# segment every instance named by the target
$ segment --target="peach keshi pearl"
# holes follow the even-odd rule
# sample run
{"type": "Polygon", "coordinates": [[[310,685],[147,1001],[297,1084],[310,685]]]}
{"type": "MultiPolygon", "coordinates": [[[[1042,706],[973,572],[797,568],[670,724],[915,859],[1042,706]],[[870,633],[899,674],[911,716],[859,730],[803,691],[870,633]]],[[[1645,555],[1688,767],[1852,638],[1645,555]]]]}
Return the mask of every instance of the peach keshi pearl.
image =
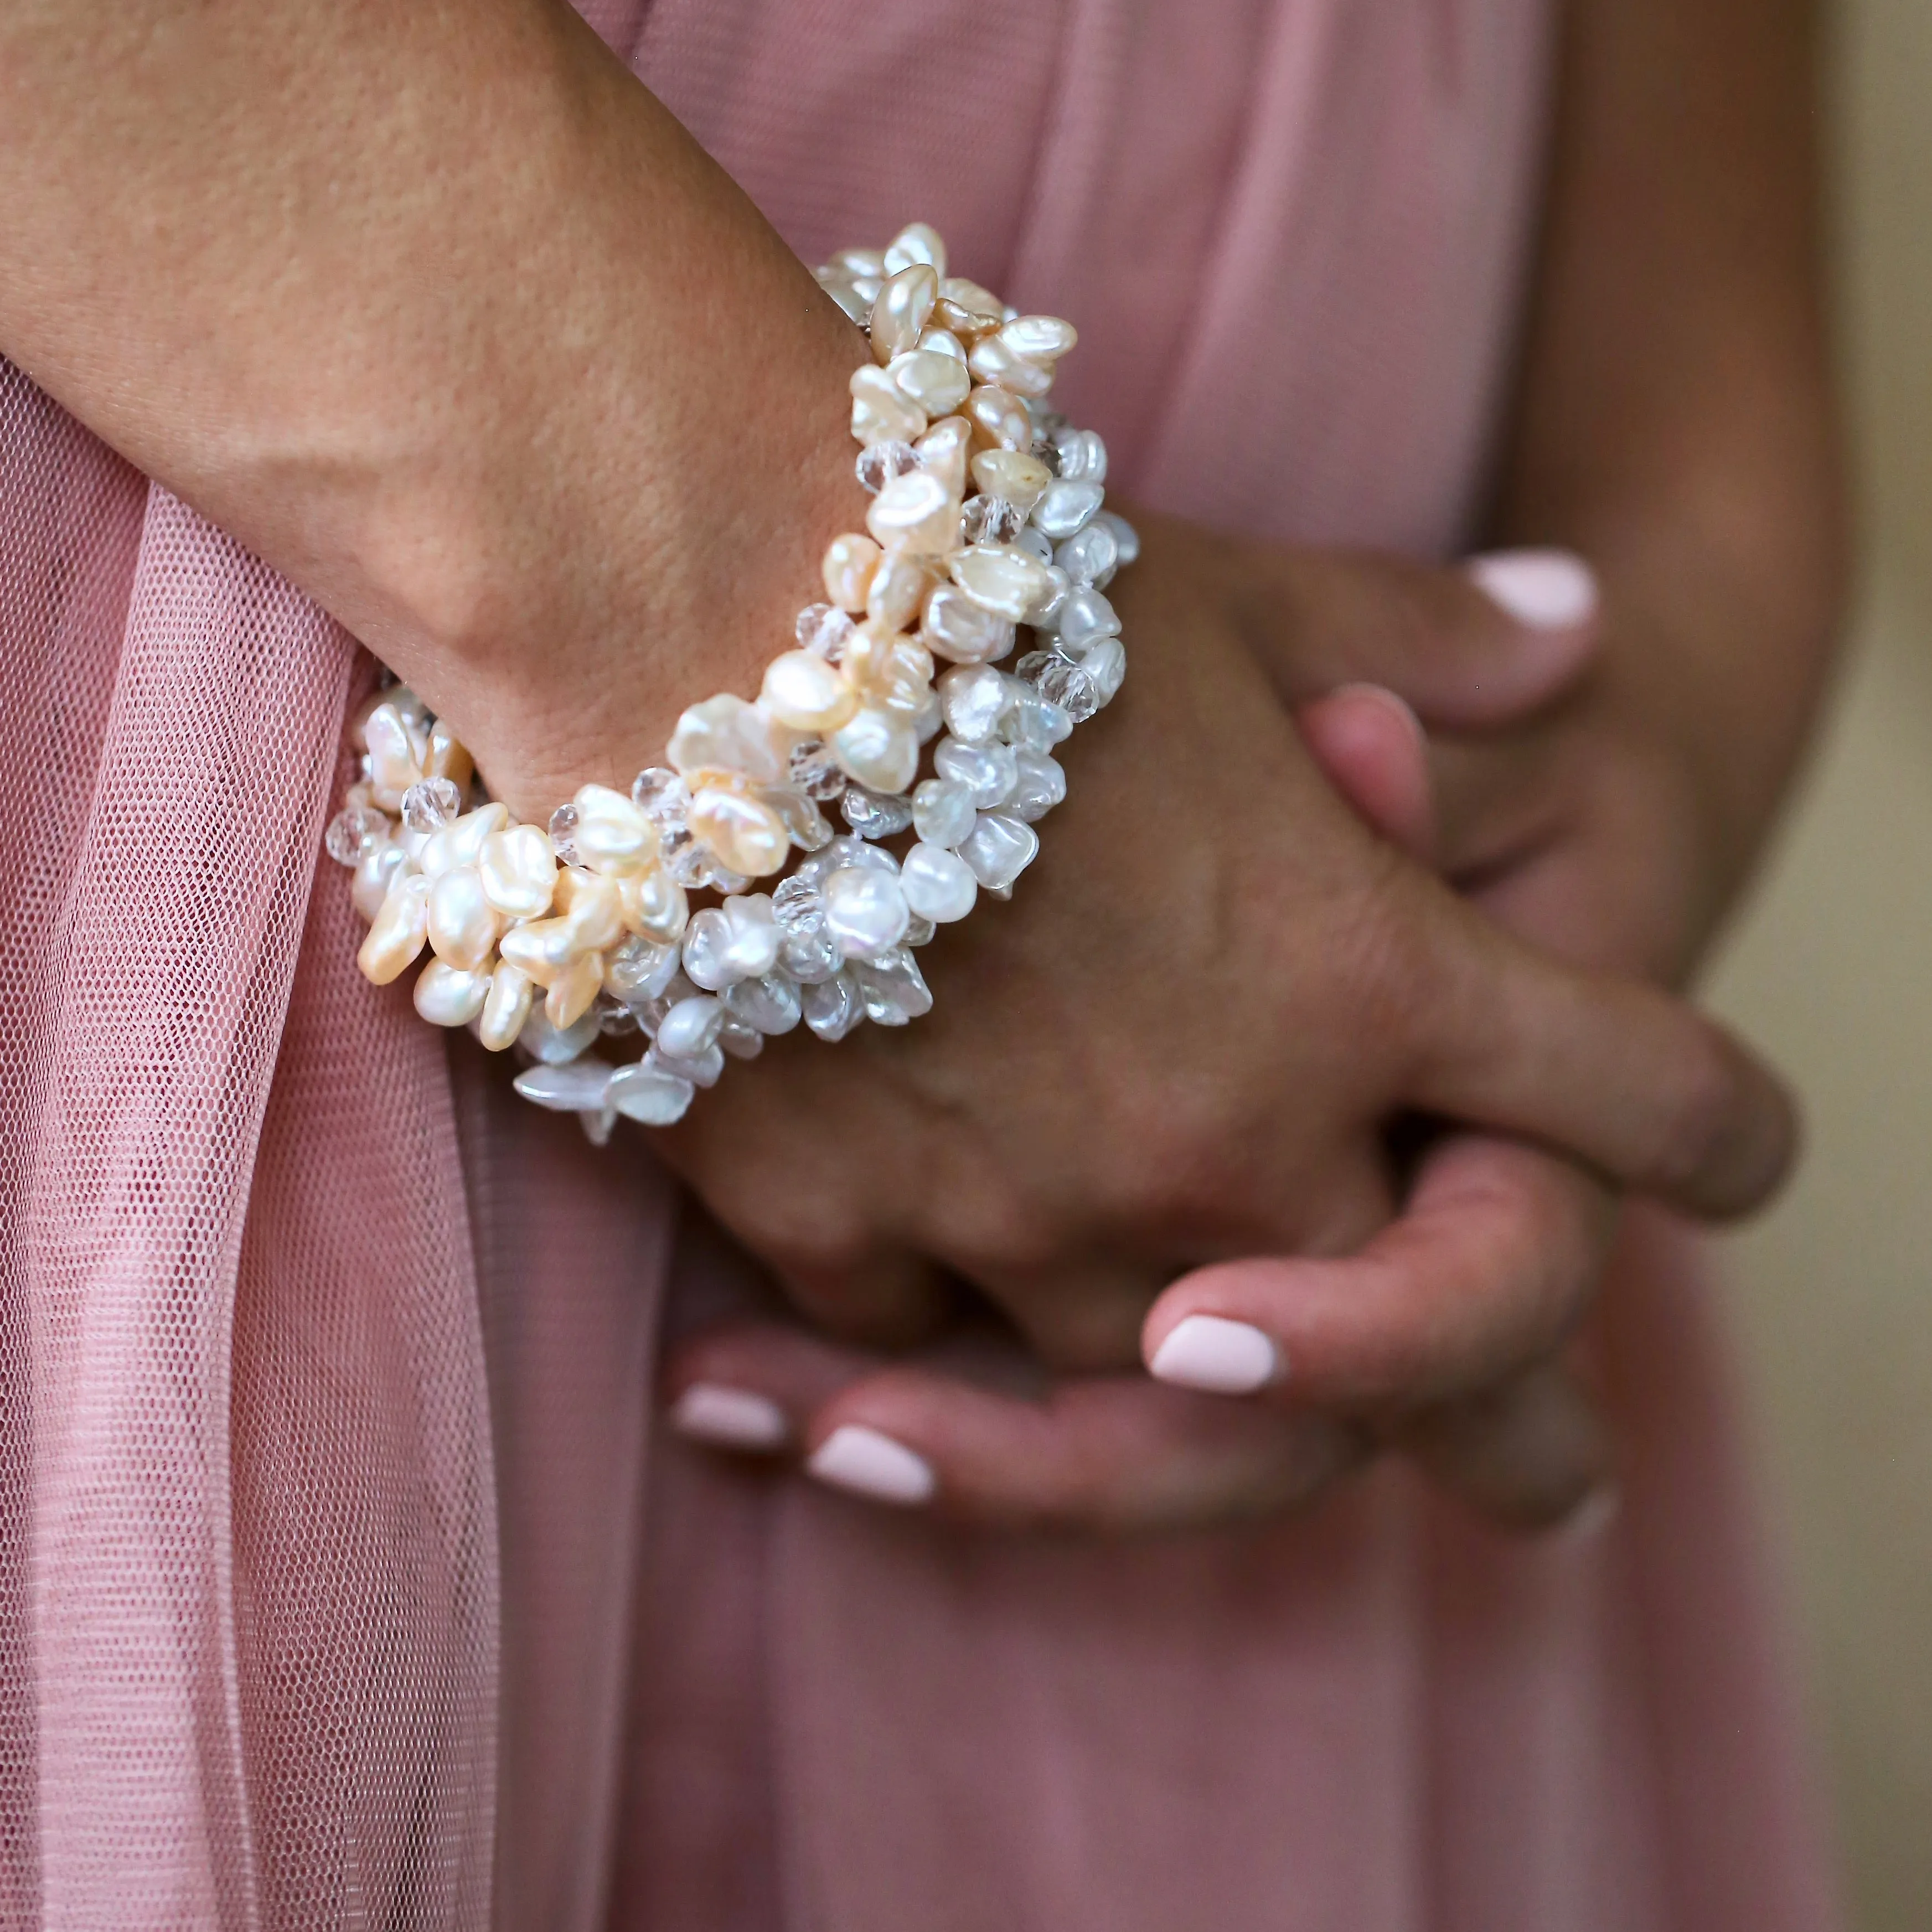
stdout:
{"type": "Polygon", "coordinates": [[[610,788],[595,784],[580,787],[573,801],[578,814],[574,837],[578,853],[583,863],[600,872],[613,872],[639,869],[654,860],[658,845],[656,830],[649,818],[628,796],[610,788]]]}
{"type": "Polygon", "coordinates": [[[1052,386],[1053,373],[1051,368],[1030,362],[1014,353],[1000,334],[982,337],[973,347],[968,358],[969,372],[981,383],[995,384],[1016,395],[1037,398],[1047,394],[1052,386]]]}
{"type": "Polygon", "coordinates": [[[813,652],[797,650],[781,654],[766,669],[760,692],[760,704],[779,722],[796,730],[822,735],[846,722],[856,708],[857,699],[834,667],[813,652]]]}
{"type": "Polygon", "coordinates": [[[827,741],[841,767],[861,784],[876,792],[896,795],[908,788],[917,771],[920,747],[916,734],[908,718],[885,708],[862,705],[853,719],[827,741]]]}
{"type": "Polygon", "coordinates": [[[1016,451],[1029,450],[1033,438],[1031,418],[1017,396],[998,385],[982,385],[970,392],[964,412],[974,426],[976,440],[982,447],[997,447],[1016,451]]]}
{"type": "Polygon", "coordinates": [[[1029,453],[1003,448],[980,452],[971,459],[972,478],[981,491],[1011,502],[1022,514],[1029,513],[1054,478],[1045,464],[1029,453]]]}
{"type": "Polygon", "coordinates": [[[977,336],[1001,326],[1004,306],[998,297],[978,283],[962,277],[944,278],[939,288],[938,319],[945,326],[962,335],[977,336]]]}
{"type": "Polygon", "coordinates": [[[849,532],[834,538],[826,552],[821,572],[827,598],[836,608],[855,614],[865,610],[868,588],[882,556],[881,547],[870,537],[849,532]]]}
{"type": "Polygon", "coordinates": [[[500,962],[491,976],[489,989],[482,1008],[478,1031],[478,1041],[490,1052],[502,1052],[514,1042],[533,1005],[536,984],[526,974],[507,962],[500,962]]]}
{"type": "Polygon", "coordinates": [[[947,252],[943,238],[934,228],[922,220],[908,224],[884,252],[881,265],[885,273],[890,274],[917,262],[931,266],[937,278],[944,279],[946,273],[947,252]]]}
{"type": "Polygon", "coordinates": [[[1078,332],[1072,324],[1058,317],[1040,314],[1020,315],[1004,323],[998,332],[998,338],[1012,353],[1031,362],[1051,364],[1072,350],[1078,342],[1078,332]]]}
{"type": "MultiPolygon", "coordinates": [[[[783,756],[772,727],[776,722],[736,694],[722,693],[687,708],[680,717],[668,748],[670,763],[680,774],[709,770],[739,772],[754,782],[766,784],[777,780],[783,768],[783,756]]],[[[859,538],[872,550],[876,563],[877,546],[859,538]]]]}
{"type": "Polygon", "coordinates": [[[916,469],[904,473],[885,485],[873,501],[867,515],[868,529],[881,544],[928,555],[941,554],[956,546],[958,534],[959,504],[938,478],[925,470],[916,469]]]}
{"type": "Polygon", "coordinates": [[[974,426],[965,417],[949,415],[933,424],[914,446],[921,467],[938,477],[951,495],[963,496],[965,490],[968,460],[973,444],[974,426]]]}
{"type": "Polygon", "coordinates": [[[758,801],[728,790],[706,789],[697,792],[689,812],[690,829],[730,870],[748,878],[763,877],[778,871],[786,861],[790,844],[788,834],[776,814],[758,801]]]}
{"type": "Polygon", "coordinates": [[[623,935],[622,900],[617,881],[576,868],[569,868],[560,877],[558,898],[575,951],[598,951],[615,945],[623,935]]]}
{"type": "Polygon", "coordinates": [[[434,880],[428,899],[427,930],[429,943],[438,958],[450,965],[471,973],[482,968],[494,952],[502,924],[501,916],[488,902],[478,869],[465,866],[444,873],[434,880]]]}
{"type": "Polygon", "coordinates": [[[680,938],[688,922],[688,902],[683,886],[659,868],[645,873],[624,876],[619,882],[621,907],[626,928],[639,937],[668,942],[680,938]]]}
{"type": "Polygon", "coordinates": [[[938,299],[940,278],[929,263],[915,261],[890,275],[883,285],[872,308],[870,327],[873,354],[878,364],[888,364],[896,356],[913,348],[927,325],[938,299]]]}
{"type": "Polygon", "coordinates": [[[589,1009],[602,987],[602,964],[594,951],[572,961],[554,978],[545,996],[545,1016],[553,1026],[562,1030],[574,1024],[589,1009]]]}
{"type": "Polygon", "coordinates": [[[884,557],[868,589],[866,608],[867,621],[897,631],[909,625],[917,616],[934,580],[933,561],[903,550],[891,550],[884,557]]]}
{"type": "Polygon", "coordinates": [[[397,880],[372,924],[358,953],[358,967],[374,985],[386,985],[397,979],[420,954],[428,940],[428,904],[431,882],[422,874],[412,874],[397,880]]]}
{"type": "Polygon", "coordinates": [[[884,369],[868,366],[856,371],[850,380],[852,434],[867,448],[881,442],[915,440],[926,431],[926,414],[884,369]]]}
{"type": "Polygon", "coordinates": [[[1016,622],[1024,620],[1033,606],[1052,586],[1046,566],[1029,553],[1010,546],[988,545],[956,549],[946,560],[954,583],[975,602],[998,616],[1016,622]]]}
{"type": "Polygon", "coordinates": [[[966,364],[957,358],[933,350],[915,349],[895,356],[886,371],[898,388],[929,417],[944,417],[964,400],[973,384],[966,364]]]}

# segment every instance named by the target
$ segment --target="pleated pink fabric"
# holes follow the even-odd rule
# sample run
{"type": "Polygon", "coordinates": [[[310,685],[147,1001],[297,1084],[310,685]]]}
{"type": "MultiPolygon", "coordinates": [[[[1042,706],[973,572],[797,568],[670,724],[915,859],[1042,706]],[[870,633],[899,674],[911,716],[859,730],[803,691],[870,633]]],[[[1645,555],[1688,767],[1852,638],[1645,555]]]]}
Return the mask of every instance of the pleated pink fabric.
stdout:
{"type": "MultiPolygon", "coordinates": [[[[1604,1348],[1630,1473],[1623,1517],[1593,1544],[1519,1546],[1475,1528],[1388,1470],[1300,1524],[1112,1550],[972,1538],[711,1462],[653,1433],[651,1376],[661,1328],[760,1292],[749,1266],[677,1198],[638,1136],[593,1156],[570,1124],[508,1101],[503,1070],[356,977],[344,876],[316,862],[346,702],[370,668],[328,619],[0,364],[0,1926],[594,1932],[1820,1932],[1834,1922],[1720,1372],[1682,1237],[1638,1220],[1609,1301],[1604,1348]]],[[[1473,532],[1532,232],[1550,47],[1543,0],[935,0],[895,9],[825,0],[603,0],[591,17],[808,257],[921,214],[942,226],[964,269],[1082,323],[1070,402],[1108,435],[1117,478],[1144,499],[1254,533],[1452,554],[1473,532]]]]}

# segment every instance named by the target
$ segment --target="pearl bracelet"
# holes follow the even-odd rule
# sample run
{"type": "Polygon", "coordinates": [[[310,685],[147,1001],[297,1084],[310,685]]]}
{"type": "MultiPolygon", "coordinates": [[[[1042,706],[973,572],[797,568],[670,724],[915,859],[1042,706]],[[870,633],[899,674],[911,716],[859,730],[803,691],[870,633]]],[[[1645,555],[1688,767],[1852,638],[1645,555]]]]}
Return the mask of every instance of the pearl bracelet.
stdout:
{"type": "Polygon", "coordinates": [[[971,910],[982,890],[1004,898],[1039,848],[1033,825],[1065,796],[1054,748],[1113,698],[1125,674],[1120,626],[1104,588],[1138,550],[1132,527],[1104,508],[1105,444],[1046,406],[1058,362],[1077,340],[1066,322],[1015,311],[976,283],[949,276],[941,238],[915,223],[884,250],[848,250],[817,273],[820,286],[869,335],[872,357],[850,380],[858,482],[872,496],[865,530],[836,538],[823,560],[824,598],[800,612],[795,645],[771,662],[755,702],[721,693],[682,714],[660,766],[640,773],[628,793],[586,784],[543,826],[520,822],[478,782],[469,754],[410,691],[391,683],[360,722],[361,773],[326,835],[328,854],[353,872],[352,902],[370,924],[357,963],[373,983],[391,982],[429,950],[413,989],[418,1013],[524,1060],[515,1087],[537,1105],[574,1113],[600,1144],[620,1114],[654,1126],[675,1122],[724,1066],[800,1024],[834,1041],[863,1022],[903,1025],[932,1004],[914,950],[971,910]],[[900,859],[881,843],[910,830],[916,840],[900,859]],[[768,893],[750,887],[783,872],[795,850],[803,856],[768,893]],[[1001,670],[1024,627],[1035,645],[1001,670]],[[720,902],[692,912],[687,895],[706,890],[720,902]],[[848,830],[836,836],[823,809],[836,805],[848,830]],[[616,1059],[634,1037],[646,1043],[640,1058],[616,1059]]]}

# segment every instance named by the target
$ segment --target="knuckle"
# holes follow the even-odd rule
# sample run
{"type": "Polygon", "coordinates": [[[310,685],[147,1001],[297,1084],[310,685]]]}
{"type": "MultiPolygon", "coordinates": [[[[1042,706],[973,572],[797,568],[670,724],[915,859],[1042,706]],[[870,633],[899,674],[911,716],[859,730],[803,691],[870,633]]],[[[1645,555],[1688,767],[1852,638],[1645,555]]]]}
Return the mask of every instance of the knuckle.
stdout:
{"type": "Polygon", "coordinates": [[[1676,1060],[1672,1088],[1651,1156],[1650,1172],[1654,1183],[1667,1192],[1694,1192],[1722,1176],[1738,1142],[1739,1083],[1730,1056],[1708,1028],[1702,1028],[1676,1060]]]}

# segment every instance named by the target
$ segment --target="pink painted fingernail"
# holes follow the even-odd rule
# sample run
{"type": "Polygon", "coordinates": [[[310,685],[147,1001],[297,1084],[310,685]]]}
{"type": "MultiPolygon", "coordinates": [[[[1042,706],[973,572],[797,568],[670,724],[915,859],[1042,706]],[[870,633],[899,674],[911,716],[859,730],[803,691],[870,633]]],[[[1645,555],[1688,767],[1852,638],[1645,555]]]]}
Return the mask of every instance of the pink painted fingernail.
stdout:
{"type": "Polygon", "coordinates": [[[1502,550],[1474,557],[1465,566],[1468,576],[1492,601],[1517,622],[1537,630],[1568,628],[1588,622],[1596,614],[1599,598],[1594,573],[1581,558],[1567,550],[1551,548],[1502,550]]]}
{"type": "Polygon", "coordinates": [[[760,1394],[718,1384],[698,1382],[684,1390],[668,1412],[670,1425],[683,1436],[710,1445],[742,1450],[769,1452],[783,1448],[791,1436],[788,1418],[778,1405],[760,1394]]]}
{"type": "Polygon", "coordinates": [[[818,1480],[876,1501],[904,1507],[928,1503],[938,1490],[936,1473],[922,1456],[884,1433],[862,1425],[844,1425],[834,1430],[810,1456],[806,1467],[818,1480]]]}
{"type": "Polygon", "coordinates": [[[1153,1376],[1172,1384],[1207,1392],[1236,1394],[1251,1393],[1285,1376],[1286,1364],[1273,1340],[1257,1328],[1245,1323],[1208,1315],[1185,1318],[1162,1342],[1149,1365],[1153,1376]]]}

